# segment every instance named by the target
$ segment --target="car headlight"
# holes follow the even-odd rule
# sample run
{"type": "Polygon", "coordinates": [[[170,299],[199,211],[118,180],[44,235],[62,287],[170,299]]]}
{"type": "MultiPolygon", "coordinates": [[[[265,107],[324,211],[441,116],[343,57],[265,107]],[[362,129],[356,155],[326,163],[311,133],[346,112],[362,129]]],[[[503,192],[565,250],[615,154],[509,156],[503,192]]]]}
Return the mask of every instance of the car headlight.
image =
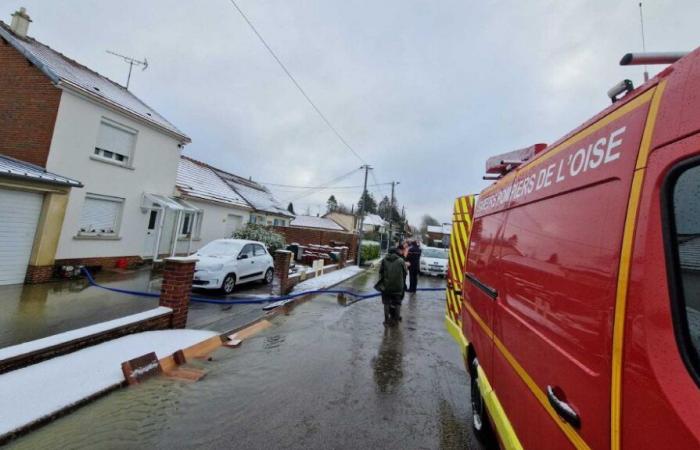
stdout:
{"type": "Polygon", "coordinates": [[[216,272],[222,270],[224,265],[222,264],[215,264],[213,265],[212,265],[201,268],[201,270],[211,272],[216,272]]]}

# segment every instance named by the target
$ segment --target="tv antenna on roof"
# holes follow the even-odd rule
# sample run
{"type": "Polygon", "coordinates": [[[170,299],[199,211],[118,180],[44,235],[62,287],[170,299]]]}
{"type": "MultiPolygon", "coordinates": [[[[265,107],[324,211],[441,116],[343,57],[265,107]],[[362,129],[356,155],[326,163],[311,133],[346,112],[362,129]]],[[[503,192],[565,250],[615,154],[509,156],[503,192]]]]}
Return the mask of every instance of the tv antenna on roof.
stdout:
{"type": "Polygon", "coordinates": [[[108,50],[105,52],[119,57],[129,64],[129,70],[126,85],[127,90],[129,87],[130,80],[132,69],[134,65],[138,66],[142,66],[142,71],[146,70],[148,66],[148,62],[146,58],[142,61],[140,61],[134,58],[130,57],[108,50]]]}
{"type": "MultiPolygon", "coordinates": [[[[644,26],[643,11],[642,2],[639,2],[640,21],[641,29],[642,44],[643,48],[643,52],[646,53],[645,39],[644,26]]],[[[644,67],[644,80],[645,82],[649,80],[649,76],[646,64],[644,67]]]]}

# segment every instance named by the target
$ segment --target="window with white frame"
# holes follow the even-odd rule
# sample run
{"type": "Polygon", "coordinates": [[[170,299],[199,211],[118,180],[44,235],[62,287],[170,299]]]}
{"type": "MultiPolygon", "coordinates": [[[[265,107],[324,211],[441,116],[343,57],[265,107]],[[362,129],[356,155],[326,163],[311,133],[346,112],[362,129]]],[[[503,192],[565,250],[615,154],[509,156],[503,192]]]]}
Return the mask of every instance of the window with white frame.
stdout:
{"type": "Polygon", "coordinates": [[[118,235],[124,201],[123,198],[88,193],[85,198],[80,218],[79,231],[78,235],[91,236],[116,236],[118,235]]]}
{"type": "Polygon", "coordinates": [[[203,216],[201,212],[184,212],[180,232],[180,237],[190,237],[191,234],[193,238],[199,238],[201,233],[201,225],[203,216]]]}
{"type": "Polygon", "coordinates": [[[94,151],[94,155],[98,158],[108,160],[126,166],[131,166],[136,139],[137,131],[130,128],[119,124],[109,119],[103,118],[100,124],[97,141],[94,151]]]}
{"type": "Polygon", "coordinates": [[[286,226],[285,220],[281,219],[274,219],[273,224],[275,226],[286,226]]]}

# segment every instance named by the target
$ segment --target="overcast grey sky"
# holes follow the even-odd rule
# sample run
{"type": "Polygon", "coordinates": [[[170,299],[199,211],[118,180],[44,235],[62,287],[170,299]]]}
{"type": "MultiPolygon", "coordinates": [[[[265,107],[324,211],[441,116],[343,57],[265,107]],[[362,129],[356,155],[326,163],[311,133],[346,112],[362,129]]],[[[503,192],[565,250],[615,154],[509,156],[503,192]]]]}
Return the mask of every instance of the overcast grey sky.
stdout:
{"type": "MultiPolygon", "coordinates": [[[[624,77],[640,83],[643,69],[618,67],[617,63],[624,52],[641,50],[638,1],[467,1],[237,0],[240,6],[296,78],[349,143],[374,167],[377,181],[400,180],[397,196],[414,224],[426,212],[445,222],[450,219],[452,202],[455,196],[481,191],[484,162],[488,156],[541,142],[552,142],[609,104],[605,91],[624,77]]],[[[125,83],[127,65],[104,51],[108,49],[150,61],[149,70],[132,75],[131,90],[193,138],[185,154],[255,180],[296,185],[318,185],[360,166],[361,162],[342,146],[276,64],[228,0],[176,1],[23,0],[3,3],[2,21],[9,22],[11,12],[25,5],[33,20],[28,34],[118,82],[125,83]]],[[[700,3],[696,0],[660,0],[644,2],[648,51],[691,50],[700,44],[700,3]]],[[[357,201],[362,189],[330,189],[295,201],[297,212],[322,210],[331,192],[347,205],[357,201]]],[[[305,194],[276,189],[277,197],[284,201],[305,194]]],[[[359,172],[338,185],[360,185],[362,180],[359,172]]],[[[390,191],[387,186],[372,189],[378,198],[390,191]]]]}

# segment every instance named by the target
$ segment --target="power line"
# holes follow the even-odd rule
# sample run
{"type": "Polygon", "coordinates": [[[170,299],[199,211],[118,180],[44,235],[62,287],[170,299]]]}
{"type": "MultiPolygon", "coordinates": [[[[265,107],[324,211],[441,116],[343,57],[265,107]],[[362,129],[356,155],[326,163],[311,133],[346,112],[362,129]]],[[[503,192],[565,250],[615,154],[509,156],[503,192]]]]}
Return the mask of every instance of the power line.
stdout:
{"type": "MultiPolygon", "coordinates": [[[[298,189],[312,189],[325,188],[325,186],[310,186],[290,185],[271,183],[256,181],[257,183],[273,187],[291,188],[298,189]]],[[[334,186],[333,189],[354,189],[364,187],[361,185],[354,185],[350,186],[334,186]]],[[[385,186],[391,185],[391,182],[386,182],[384,183],[371,184],[367,186],[369,187],[385,186]]]]}
{"type": "Polygon", "coordinates": [[[252,23],[234,0],[229,0],[268,51],[296,87],[325,123],[345,147],[352,152],[355,157],[365,164],[367,163],[359,154],[343,137],[316,105],[287,68],[284,64],[278,57],[252,23]]]}
{"type": "Polygon", "coordinates": [[[303,194],[297,197],[289,199],[287,200],[292,202],[308,196],[313,194],[321,192],[321,191],[329,188],[334,183],[336,183],[350,176],[364,168],[364,167],[357,168],[345,174],[335,178],[323,184],[317,188],[303,194]]]}

